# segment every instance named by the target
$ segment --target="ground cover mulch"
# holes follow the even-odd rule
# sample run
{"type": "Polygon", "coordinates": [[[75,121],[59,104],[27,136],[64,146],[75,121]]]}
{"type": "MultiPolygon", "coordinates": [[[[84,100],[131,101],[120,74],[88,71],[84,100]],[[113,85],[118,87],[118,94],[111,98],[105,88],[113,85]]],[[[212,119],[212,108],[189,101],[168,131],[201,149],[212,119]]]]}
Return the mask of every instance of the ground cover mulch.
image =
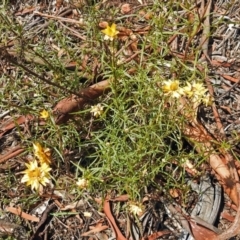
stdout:
{"type": "MultiPolygon", "coordinates": [[[[158,239],[193,239],[192,235],[197,239],[228,239],[239,234],[240,211],[239,182],[238,176],[240,166],[238,161],[239,151],[240,112],[239,63],[240,46],[239,21],[239,2],[220,1],[209,0],[194,3],[193,11],[199,11],[202,15],[202,24],[193,39],[186,39],[180,34],[173,35],[168,41],[171,51],[165,59],[177,57],[185,63],[194,62],[195,58],[192,46],[197,44],[201,50],[196,68],[201,71],[207,71],[206,84],[210,93],[214,96],[215,101],[212,107],[200,106],[198,110],[198,121],[190,123],[183,133],[194,141],[199,141],[205,150],[212,147],[207,143],[211,140],[218,141],[219,155],[212,154],[209,162],[202,165],[206,173],[197,179],[191,179],[191,171],[195,170],[189,166],[189,178],[187,182],[191,187],[186,205],[182,206],[181,194],[176,191],[171,194],[175,200],[174,204],[167,200],[152,186],[144,193],[143,204],[146,210],[140,219],[119,210],[129,199],[126,195],[119,196],[113,192],[103,199],[101,195],[91,196],[88,192],[79,200],[75,202],[73,197],[62,190],[47,191],[28,209],[22,210],[15,202],[19,202],[24,193],[23,188],[10,189],[3,184],[1,188],[1,195],[9,198],[9,202],[1,202],[0,232],[4,240],[11,236],[17,239],[158,239]],[[223,142],[227,143],[232,148],[227,151],[221,151],[223,142]],[[224,173],[219,169],[222,163],[227,166],[224,173]]],[[[30,49],[24,49],[25,41],[30,41],[37,46],[38,42],[43,40],[56,51],[62,62],[62,66],[67,70],[81,72],[81,81],[92,79],[82,90],[67,91],[65,86],[55,85],[65,91],[66,98],[55,102],[53,109],[56,124],[68,124],[68,120],[72,117],[71,113],[82,109],[83,105],[109,91],[109,83],[102,74],[100,63],[91,52],[87,52],[80,64],[65,56],[57,46],[56,41],[49,38],[46,31],[53,21],[58,22],[59,30],[66,31],[68,36],[73,41],[73,51],[80,52],[89,48],[91,44],[86,42],[87,36],[83,27],[85,19],[83,8],[95,6],[98,11],[108,11],[113,8],[117,9],[119,20],[123,16],[130,14],[125,19],[125,25],[119,26],[120,37],[128,47],[124,49],[126,53],[122,58],[122,64],[139,60],[136,36],[140,38],[149,32],[153,26],[148,25],[152,14],[146,11],[147,7],[153,5],[155,1],[68,1],[57,1],[47,0],[37,1],[27,0],[23,1],[13,0],[8,3],[8,12],[16,24],[21,24],[23,28],[22,42],[11,39],[6,43],[0,45],[1,53],[1,71],[10,77],[17,73],[17,68],[23,68],[25,72],[21,77],[26,80],[34,76],[51,85],[51,73],[44,75],[39,75],[26,66],[30,64],[47,67],[51,63],[37,55],[30,49]],[[138,13],[138,17],[131,17],[133,13],[138,13]]],[[[2,178],[6,180],[6,171],[19,172],[23,166],[24,156],[18,132],[20,127],[21,133],[31,135],[32,124],[46,124],[30,114],[18,116],[13,120],[9,114],[10,110],[0,109],[0,144],[1,148],[0,163],[0,173],[2,178]]],[[[104,22],[113,20],[101,17],[99,21],[99,31],[104,22]]],[[[70,158],[80,152],[65,153],[70,158]]],[[[156,182],[163,183],[161,176],[156,176],[156,182]]],[[[183,17],[191,19],[191,14],[185,17],[184,12],[178,11],[183,17]]],[[[10,100],[15,103],[14,108],[19,103],[15,98],[10,100]]],[[[127,69],[129,74],[134,74],[134,69],[127,69]]],[[[4,82],[0,83],[0,88],[4,90],[4,82]]],[[[192,147],[187,142],[185,148],[192,147]]],[[[30,195],[27,200],[31,202],[30,195]]]]}

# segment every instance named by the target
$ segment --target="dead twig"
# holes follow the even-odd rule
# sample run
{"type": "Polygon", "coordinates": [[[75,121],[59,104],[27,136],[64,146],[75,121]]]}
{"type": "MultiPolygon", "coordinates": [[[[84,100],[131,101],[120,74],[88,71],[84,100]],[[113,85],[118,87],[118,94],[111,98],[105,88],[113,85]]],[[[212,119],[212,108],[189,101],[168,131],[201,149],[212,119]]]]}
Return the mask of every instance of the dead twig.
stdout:
{"type": "Polygon", "coordinates": [[[12,158],[17,156],[21,153],[24,152],[24,149],[20,147],[22,146],[19,145],[17,146],[9,151],[9,152],[1,156],[0,157],[0,163],[2,163],[12,158]]]}
{"type": "Polygon", "coordinates": [[[56,206],[55,203],[51,204],[49,207],[48,205],[41,218],[41,219],[38,224],[37,228],[35,232],[31,237],[30,240],[32,240],[36,238],[39,233],[41,228],[45,223],[48,217],[49,217],[49,213],[55,208],[56,208],[56,206]]]}
{"type": "Polygon", "coordinates": [[[22,211],[23,210],[19,207],[15,208],[16,207],[6,207],[6,211],[7,211],[19,216],[24,219],[35,222],[39,222],[41,220],[38,217],[28,214],[22,211]]]}
{"type": "MultiPolygon", "coordinates": [[[[219,131],[219,132],[221,135],[220,139],[218,138],[220,137],[216,136],[216,139],[221,140],[226,137],[224,132],[224,128],[221,122],[221,119],[215,103],[214,101],[212,104],[212,106],[213,114],[215,119],[216,125],[217,123],[217,127],[219,131]]],[[[205,79],[208,89],[209,92],[212,97],[214,96],[214,91],[211,83],[208,77],[205,79]]]]}
{"type": "Polygon", "coordinates": [[[69,34],[70,34],[79,38],[80,39],[85,41],[86,39],[87,38],[81,35],[75,30],[67,26],[60,21],[61,22],[59,22],[61,26],[62,24],[62,26],[70,31],[69,34]]]}
{"type": "Polygon", "coordinates": [[[79,26],[84,26],[85,24],[81,21],[79,21],[72,19],[60,17],[46,14],[38,12],[39,11],[35,11],[34,14],[37,15],[47,18],[58,20],[64,22],[66,22],[76,24],[79,26]]]}
{"type": "Polygon", "coordinates": [[[228,89],[225,93],[215,99],[219,100],[225,96],[232,90],[237,86],[238,86],[240,82],[240,78],[239,80],[236,79],[232,77],[228,76],[229,77],[231,78],[226,78],[228,77],[225,75],[221,75],[225,77],[223,78],[225,78],[231,81],[235,81],[235,83],[228,89]],[[237,81],[236,81],[234,80],[238,80],[237,81]]]}
{"type": "MultiPolygon", "coordinates": [[[[210,13],[212,4],[212,0],[209,0],[207,4],[207,7],[204,16],[205,19],[203,25],[204,23],[202,35],[200,42],[200,45],[202,49],[204,55],[211,64],[211,60],[208,53],[209,42],[210,30],[210,13]]],[[[204,0],[202,0],[202,8],[204,8],[204,0]]]]}
{"type": "Polygon", "coordinates": [[[24,123],[26,123],[32,120],[34,120],[34,116],[33,116],[29,114],[25,116],[21,116],[16,119],[10,119],[4,123],[0,126],[0,140],[2,136],[8,131],[16,127],[16,125],[20,125],[24,123]]]}
{"type": "Polygon", "coordinates": [[[230,81],[235,83],[239,83],[240,80],[225,74],[223,74],[219,75],[226,79],[230,81]]]}

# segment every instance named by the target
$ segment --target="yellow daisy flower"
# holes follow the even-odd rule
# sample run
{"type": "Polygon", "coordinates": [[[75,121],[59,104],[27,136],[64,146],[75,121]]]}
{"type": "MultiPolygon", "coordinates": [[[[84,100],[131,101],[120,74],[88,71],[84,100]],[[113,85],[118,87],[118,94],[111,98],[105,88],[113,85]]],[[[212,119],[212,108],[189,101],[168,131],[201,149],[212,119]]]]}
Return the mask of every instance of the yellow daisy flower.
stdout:
{"type": "Polygon", "coordinates": [[[40,118],[41,118],[46,120],[49,116],[49,112],[45,110],[44,110],[40,112],[40,118]]]}
{"type": "Polygon", "coordinates": [[[194,82],[192,85],[192,86],[194,93],[195,94],[199,96],[203,96],[207,91],[207,90],[203,85],[202,83],[198,83],[194,82]]]}
{"type": "Polygon", "coordinates": [[[167,80],[169,81],[164,81],[164,86],[162,88],[164,93],[168,94],[175,98],[179,98],[181,95],[181,93],[179,91],[179,81],[177,80],[167,80]]]}
{"type": "Polygon", "coordinates": [[[192,97],[194,92],[193,93],[193,88],[191,84],[190,84],[188,81],[186,86],[182,88],[183,94],[184,95],[190,98],[192,97]]]}
{"type": "Polygon", "coordinates": [[[26,183],[27,187],[31,185],[31,189],[34,190],[34,189],[38,190],[40,186],[41,185],[46,186],[47,183],[49,183],[50,174],[48,173],[52,170],[51,169],[46,163],[44,163],[40,166],[38,166],[38,164],[36,160],[33,161],[28,164],[27,162],[26,165],[27,169],[21,173],[25,174],[21,180],[21,183],[26,183]]]}
{"type": "Polygon", "coordinates": [[[51,162],[50,154],[50,150],[49,148],[45,148],[45,149],[39,144],[41,143],[35,142],[37,143],[33,143],[34,153],[35,156],[37,157],[41,164],[45,163],[49,165],[51,162]]]}
{"type": "Polygon", "coordinates": [[[120,32],[116,30],[116,24],[113,23],[111,26],[111,28],[108,24],[106,28],[107,29],[102,30],[102,33],[106,34],[105,35],[104,40],[108,40],[113,41],[113,40],[117,35],[117,34],[120,32]]]}

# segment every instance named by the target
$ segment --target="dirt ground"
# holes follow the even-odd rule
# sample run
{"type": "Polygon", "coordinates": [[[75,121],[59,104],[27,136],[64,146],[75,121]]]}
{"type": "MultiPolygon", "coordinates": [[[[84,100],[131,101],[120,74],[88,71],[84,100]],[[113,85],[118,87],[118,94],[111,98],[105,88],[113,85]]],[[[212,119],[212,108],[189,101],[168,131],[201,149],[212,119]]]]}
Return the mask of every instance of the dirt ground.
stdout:
{"type": "MultiPolygon", "coordinates": [[[[5,197],[9,195],[9,201],[0,202],[0,233],[3,239],[94,239],[115,239],[119,240],[130,239],[176,239],[189,240],[193,239],[188,232],[194,230],[195,239],[214,239],[219,234],[226,231],[232,226],[239,211],[223,187],[221,178],[217,178],[210,164],[205,163],[198,167],[204,169],[205,174],[201,177],[192,179],[190,174],[186,173],[186,182],[192,189],[188,194],[184,207],[182,198],[177,192],[173,203],[162,195],[154,186],[150,186],[144,194],[143,204],[146,210],[140,219],[136,218],[121,210],[125,206],[126,196],[117,197],[113,194],[112,198],[101,202],[101,194],[91,197],[87,191],[81,200],[74,202],[71,195],[64,196],[64,191],[47,192],[31,205],[31,209],[26,209],[31,217],[36,215],[42,205],[46,204],[43,211],[39,216],[39,221],[26,220],[28,216],[18,218],[16,213],[10,211],[1,215],[6,206],[14,205],[15,200],[19,201],[18,189],[9,189],[7,185],[2,186],[1,195],[5,197]],[[194,212],[197,217],[190,219],[185,216],[190,216],[194,212]],[[61,214],[68,209],[68,215],[61,214]],[[86,213],[92,213],[89,218],[86,213]]],[[[48,49],[48,45],[56,50],[60,58],[63,54],[53,40],[48,36],[47,29],[51,27],[52,22],[58,22],[59,31],[67,30],[69,39],[75,51],[92,52],[84,47],[87,35],[81,27],[89,8],[95,8],[99,13],[99,22],[103,22],[109,10],[116,9],[120,15],[125,11],[123,7],[130,7],[131,11],[124,21],[125,29],[119,29],[120,33],[126,33],[127,26],[134,26],[139,29],[139,35],[147,33],[150,27],[148,21],[147,9],[154,5],[154,0],[143,1],[137,0],[126,1],[120,0],[107,1],[69,0],[9,0],[7,10],[8,15],[12,22],[22,27],[22,35],[16,40],[9,38],[7,43],[0,43],[1,54],[0,69],[6,74],[12,76],[17,73],[24,79],[31,77],[31,72],[27,71],[18,73],[16,69],[27,64],[46,66],[46,60],[32,53],[24,48],[25,41],[32,41],[32,47],[36,50],[39,41],[45,41],[48,49]],[[137,20],[130,15],[138,14],[141,10],[146,20],[137,20]],[[74,48],[74,44],[83,45],[80,50],[74,48]],[[16,61],[22,65],[15,66],[16,61]],[[4,52],[5,47],[8,53],[4,52]]],[[[240,130],[240,14],[240,1],[208,0],[196,1],[196,5],[199,9],[203,2],[205,11],[210,11],[208,16],[202,19],[202,23],[206,29],[210,28],[210,35],[201,44],[207,48],[203,49],[199,62],[202,69],[207,71],[207,83],[215,98],[214,108],[201,105],[198,110],[198,121],[204,128],[207,133],[215,139],[224,139],[224,143],[229,144],[232,152],[237,160],[240,152],[239,136],[240,130]],[[222,132],[218,130],[221,123],[222,132]]],[[[8,111],[1,106],[0,111],[0,172],[6,179],[6,170],[10,168],[12,172],[21,170],[22,157],[18,155],[23,152],[17,130],[11,121],[8,111]]],[[[101,74],[98,60],[91,58],[82,63],[79,70],[85,73],[80,81],[91,78],[93,84],[105,79],[101,74]]],[[[185,52],[191,48],[191,43],[176,36],[172,36],[168,43],[171,47],[172,52],[166,58],[174,56],[186,57],[185,52]]],[[[32,119],[26,117],[15,119],[23,129],[22,133],[30,131],[28,125],[32,119]]],[[[68,58],[64,64],[66,69],[73,72],[77,69],[77,63],[68,58]]],[[[200,30],[192,40],[200,43],[205,30],[200,30]]],[[[124,61],[129,61],[135,57],[133,49],[124,61]]],[[[70,160],[81,152],[74,152],[67,155],[70,160]]],[[[161,184],[164,180],[158,175],[155,182],[161,184]]],[[[239,170],[240,165],[236,159],[234,169],[239,170]]],[[[0,83],[0,89],[4,89],[4,82],[0,83]]],[[[186,142],[186,149],[193,147],[186,142]]],[[[236,235],[233,239],[240,239],[240,235],[236,235]]],[[[239,234],[234,228],[232,232],[239,234]]],[[[33,200],[28,196],[28,202],[33,200]]],[[[61,118],[58,122],[66,120],[61,118]]],[[[194,60],[194,56],[188,58],[194,60]]],[[[52,73],[48,73],[50,78],[52,73]]]]}

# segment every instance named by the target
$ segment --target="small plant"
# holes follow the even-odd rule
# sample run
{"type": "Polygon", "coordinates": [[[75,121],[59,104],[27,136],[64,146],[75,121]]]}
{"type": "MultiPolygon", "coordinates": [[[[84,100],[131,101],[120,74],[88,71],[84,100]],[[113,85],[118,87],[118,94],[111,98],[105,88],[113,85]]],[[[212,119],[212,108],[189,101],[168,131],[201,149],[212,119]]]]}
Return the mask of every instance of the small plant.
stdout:
{"type": "MultiPolygon", "coordinates": [[[[68,205],[66,209],[76,210],[78,206],[71,203],[84,199],[90,203],[97,200],[101,209],[105,199],[123,194],[128,196],[128,202],[125,206],[130,217],[138,221],[146,209],[142,197],[155,194],[167,201],[177,200],[184,203],[189,190],[186,184],[186,169],[197,178],[202,174],[199,165],[208,157],[204,151],[197,153],[198,147],[186,132],[195,123],[199,106],[210,107],[214,100],[204,84],[207,72],[198,67],[199,47],[199,38],[205,18],[201,19],[196,5],[188,2],[166,1],[153,1],[149,4],[143,4],[139,0],[136,6],[125,4],[119,8],[115,6],[108,7],[108,0],[77,7],[72,1],[64,1],[64,7],[71,9],[71,13],[60,7],[62,2],[49,0],[49,9],[41,5],[41,11],[34,11],[16,3],[21,11],[17,8],[13,11],[11,1],[4,1],[0,6],[0,51],[2,58],[0,68],[2,72],[0,79],[0,121],[12,119],[15,127],[12,131],[7,128],[0,129],[4,138],[0,144],[2,149],[17,145],[21,146],[21,159],[3,167],[9,175],[0,173],[3,189],[0,195],[3,202],[9,204],[9,197],[6,189],[12,189],[21,191],[15,202],[30,212],[38,203],[40,197],[50,196],[62,211],[58,216],[78,215],[74,212],[65,212],[64,204],[68,205]],[[29,189],[35,193],[33,201],[29,195],[29,189]],[[178,40],[179,49],[173,43],[174,39],[178,40]],[[15,175],[13,171],[20,173],[15,175]]],[[[88,222],[96,216],[84,209],[85,214],[77,218],[83,222],[88,222]]],[[[119,205],[118,213],[125,208],[119,205]]],[[[231,149],[231,143],[224,148],[231,149]]]]}

